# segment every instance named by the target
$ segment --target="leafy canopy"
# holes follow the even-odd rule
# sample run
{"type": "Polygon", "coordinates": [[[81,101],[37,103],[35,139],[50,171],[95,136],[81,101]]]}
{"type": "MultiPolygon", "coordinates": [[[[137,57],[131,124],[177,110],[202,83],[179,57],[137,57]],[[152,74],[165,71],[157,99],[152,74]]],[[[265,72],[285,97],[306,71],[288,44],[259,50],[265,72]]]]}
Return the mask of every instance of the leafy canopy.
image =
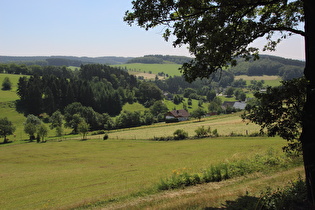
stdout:
{"type": "Polygon", "coordinates": [[[278,135],[289,142],[287,146],[283,148],[287,151],[294,150],[300,152],[301,150],[301,143],[298,141],[300,137],[302,128],[302,120],[303,108],[306,101],[306,90],[307,82],[305,78],[300,78],[287,81],[282,81],[282,85],[275,87],[269,87],[266,93],[260,93],[258,92],[254,95],[257,99],[256,103],[247,105],[245,111],[242,115],[243,120],[247,119],[261,126],[261,132],[266,132],[270,136],[278,135]]]}
{"type": "Polygon", "coordinates": [[[11,121],[9,121],[7,117],[3,117],[5,118],[0,118],[0,137],[4,137],[4,143],[7,143],[8,141],[6,137],[13,134],[16,128],[11,121]]]}
{"type": "Polygon", "coordinates": [[[268,41],[263,50],[275,50],[276,45],[281,41],[294,33],[299,34],[304,36],[304,31],[299,29],[299,23],[304,22],[303,5],[303,0],[239,0],[235,1],[217,0],[136,0],[132,2],[133,6],[133,11],[127,11],[125,15],[124,20],[130,25],[135,24],[148,30],[157,26],[162,25],[166,26],[164,32],[163,37],[167,40],[173,35],[176,37],[173,43],[174,47],[178,46],[187,45],[191,54],[196,58],[184,64],[181,69],[187,81],[192,81],[199,77],[204,78],[208,78],[210,74],[222,69],[231,64],[236,65],[236,57],[244,57],[245,59],[258,58],[258,49],[253,47],[247,46],[259,37],[266,37],[268,41]],[[276,39],[272,39],[275,32],[279,32],[280,36],[276,39]]]}

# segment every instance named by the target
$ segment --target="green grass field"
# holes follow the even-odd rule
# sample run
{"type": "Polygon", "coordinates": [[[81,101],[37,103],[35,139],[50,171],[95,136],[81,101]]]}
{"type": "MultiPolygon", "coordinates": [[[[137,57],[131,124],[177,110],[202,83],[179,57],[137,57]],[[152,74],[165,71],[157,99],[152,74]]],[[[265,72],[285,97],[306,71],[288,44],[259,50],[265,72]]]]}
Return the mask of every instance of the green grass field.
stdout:
{"type": "Polygon", "coordinates": [[[0,87],[0,102],[7,102],[14,101],[18,99],[18,95],[16,93],[18,81],[21,76],[22,75],[5,74],[0,74],[0,83],[2,86],[2,83],[5,77],[8,77],[10,80],[12,84],[12,88],[11,90],[3,91],[0,87]]]}
{"type": "MultiPolygon", "coordinates": [[[[258,132],[259,126],[252,124],[247,124],[239,118],[240,113],[203,118],[200,122],[196,120],[170,124],[160,123],[149,126],[113,131],[109,132],[109,140],[105,141],[101,140],[101,136],[89,136],[89,140],[81,141],[79,136],[69,136],[72,140],[55,141],[53,129],[49,131],[47,144],[23,141],[29,137],[23,131],[24,116],[16,111],[14,102],[18,97],[15,92],[20,75],[12,75],[0,74],[0,82],[7,75],[13,84],[13,91],[0,91],[0,109],[1,117],[8,117],[17,128],[14,136],[8,136],[14,143],[6,144],[0,144],[1,157],[0,162],[1,167],[0,174],[0,203],[1,209],[66,209],[79,207],[97,202],[125,201],[137,197],[138,193],[148,192],[153,193],[153,187],[163,178],[169,177],[173,170],[185,169],[192,173],[197,173],[211,165],[226,161],[251,157],[258,153],[265,153],[270,147],[278,151],[287,143],[280,138],[254,137],[225,137],[163,142],[147,140],[154,137],[171,136],[176,129],[184,129],[191,136],[195,135],[194,130],[201,126],[210,126],[212,130],[217,129],[219,134],[223,136],[233,133],[242,134],[258,132]]],[[[146,110],[141,104],[135,103],[131,105],[127,104],[122,109],[131,111],[146,110]]],[[[170,109],[182,109],[182,104],[177,106],[169,101],[164,101],[170,109]]],[[[192,110],[197,108],[198,102],[193,100],[192,110]]],[[[185,202],[191,202],[183,198],[179,201],[183,206],[185,202]]],[[[234,186],[229,186],[226,191],[234,190],[234,186]]],[[[207,104],[203,104],[206,109],[207,104]]]]}
{"type": "Polygon", "coordinates": [[[145,64],[137,63],[133,63],[131,64],[127,64],[115,65],[111,65],[114,67],[118,67],[125,68],[133,72],[144,72],[148,73],[150,70],[153,74],[157,74],[160,72],[164,72],[164,73],[169,75],[170,76],[180,76],[181,74],[179,70],[178,69],[182,66],[178,64],[145,64]]]}
{"type": "Polygon", "coordinates": [[[224,136],[229,136],[231,133],[244,135],[251,134],[259,132],[260,127],[258,125],[251,123],[243,122],[239,115],[242,113],[234,113],[236,114],[225,115],[221,115],[213,116],[201,119],[201,121],[197,120],[185,121],[177,123],[161,123],[155,124],[151,126],[145,126],[133,128],[123,129],[115,131],[110,131],[109,137],[115,139],[152,139],[155,137],[160,137],[173,136],[174,131],[178,129],[184,129],[191,137],[195,135],[195,130],[199,127],[203,126],[207,127],[210,126],[211,130],[217,129],[219,135],[224,136]]]}
{"type": "Polygon", "coordinates": [[[1,191],[0,198],[0,205],[2,209],[49,209],[77,207],[84,204],[113,199],[121,199],[134,193],[145,191],[155,185],[162,178],[169,177],[173,170],[185,168],[191,172],[197,172],[211,165],[224,161],[244,158],[252,156],[257,153],[265,152],[271,147],[278,151],[286,142],[278,138],[232,138],[225,138],[161,142],[142,140],[90,140],[86,141],[70,140],[61,142],[33,143],[1,146],[1,168],[0,175],[1,179],[0,186],[1,191]]]}
{"type": "Polygon", "coordinates": [[[251,80],[258,80],[256,81],[264,80],[265,82],[264,86],[265,85],[273,87],[275,86],[279,86],[281,83],[280,84],[281,78],[278,76],[266,76],[268,75],[260,76],[252,76],[242,75],[238,75],[240,76],[235,76],[235,80],[241,79],[241,78],[245,80],[247,84],[248,85],[249,85],[251,80]]]}

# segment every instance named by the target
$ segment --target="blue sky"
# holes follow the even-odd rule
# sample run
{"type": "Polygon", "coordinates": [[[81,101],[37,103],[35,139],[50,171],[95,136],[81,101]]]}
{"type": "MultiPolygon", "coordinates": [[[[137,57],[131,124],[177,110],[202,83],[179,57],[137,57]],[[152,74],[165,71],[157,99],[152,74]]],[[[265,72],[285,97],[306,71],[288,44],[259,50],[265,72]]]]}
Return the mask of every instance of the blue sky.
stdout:
{"type": "MultiPolygon", "coordinates": [[[[130,57],[141,56],[149,54],[180,55],[189,56],[188,50],[184,47],[180,48],[174,48],[171,42],[165,42],[162,36],[162,28],[158,28],[147,31],[136,26],[131,27],[122,21],[125,11],[132,8],[131,0],[0,0],[0,55],[21,56],[41,56],[58,55],[81,56],[97,57],[102,56],[119,56],[130,57]]],[[[303,39],[298,36],[294,36],[280,44],[276,52],[271,53],[263,52],[263,54],[271,54],[294,59],[304,59],[303,39]]],[[[262,39],[255,42],[253,46],[262,47],[266,40],[262,39]]]]}

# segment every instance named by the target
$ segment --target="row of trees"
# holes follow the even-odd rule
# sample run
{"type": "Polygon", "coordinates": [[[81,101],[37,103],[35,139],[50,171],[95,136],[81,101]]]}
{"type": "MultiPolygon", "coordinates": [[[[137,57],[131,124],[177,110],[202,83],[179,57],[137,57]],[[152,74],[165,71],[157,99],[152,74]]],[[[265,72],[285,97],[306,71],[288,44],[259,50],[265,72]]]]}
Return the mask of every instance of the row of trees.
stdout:
{"type": "Polygon", "coordinates": [[[0,73],[16,74],[27,75],[34,75],[36,74],[40,76],[46,75],[50,75],[52,74],[59,77],[73,78],[74,77],[79,73],[70,69],[65,66],[48,66],[32,65],[28,65],[22,64],[20,65],[13,63],[9,64],[0,64],[0,73]]]}
{"type": "Polygon", "coordinates": [[[41,113],[46,113],[50,115],[57,110],[63,110],[69,104],[76,102],[80,102],[83,106],[91,107],[96,111],[100,113],[107,113],[110,115],[115,115],[119,114],[124,104],[128,102],[131,103],[137,101],[149,108],[155,101],[162,99],[162,92],[157,86],[152,83],[146,82],[138,82],[135,77],[122,70],[103,65],[83,65],[76,76],[64,77],[60,77],[53,74],[40,76],[36,74],[29,77],[21,77],[19,80],[17,93],[20,97],[19,105],[25,113],[37,115],[41,113]]]}
{"type": "Polygon", "coordinates": [[[37,115],[44,113],[51,114],[58,109],[63,110],[67,105],[77,101],[80,102],[86,106],[94,107],[98,112],[107,112],[111,114],[117,114],[121,111],[123,103],[128,100],[128,94],[133,96],[133,91],[127,92],[123,89],[119,90],[115,90],[110,83],[106,82],[98,81],[93,82],[84,80],[74,79],[59,78],[53,75],[40,77],[36,75],[29,78],[25,77],[21,77],[19,80],[17,93],[20,98],[19,105],[23,110],[26,113],[37,115]]]}
{"type": "Polygon", "coordinates": [[[146,56],[134,58],[128,61],[127,63],[139,63],[152,64],[156,64],[171,63],[182,64],[191,60],[191,58],[183,56],[179,56],[163,55],[144,55],[146,56]]]}

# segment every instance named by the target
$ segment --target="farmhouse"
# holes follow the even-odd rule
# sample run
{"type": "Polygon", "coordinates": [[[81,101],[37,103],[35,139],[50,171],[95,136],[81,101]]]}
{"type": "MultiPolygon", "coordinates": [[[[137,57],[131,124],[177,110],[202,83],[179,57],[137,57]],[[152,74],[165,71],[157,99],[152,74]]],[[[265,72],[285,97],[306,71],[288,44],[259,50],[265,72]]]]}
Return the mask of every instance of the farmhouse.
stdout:
{"type": "Polygon", "coordinates": [[[167,113],[166,113],[165,117],[165,121],[168,122],[176,122],[189,120],[189,117],[190,115],[186,110],[182,109],[183,110],[173,110],[167,113]]]}
{"type": "Polygon", "coordinates": [[[222,107],[226,109],[228,107],[232,107],[238,110],[244,110],[246,106],[246,103],[244,102],[238,101],[228,102],[230,101],[225,101],[222,105],[222,107]]]}

